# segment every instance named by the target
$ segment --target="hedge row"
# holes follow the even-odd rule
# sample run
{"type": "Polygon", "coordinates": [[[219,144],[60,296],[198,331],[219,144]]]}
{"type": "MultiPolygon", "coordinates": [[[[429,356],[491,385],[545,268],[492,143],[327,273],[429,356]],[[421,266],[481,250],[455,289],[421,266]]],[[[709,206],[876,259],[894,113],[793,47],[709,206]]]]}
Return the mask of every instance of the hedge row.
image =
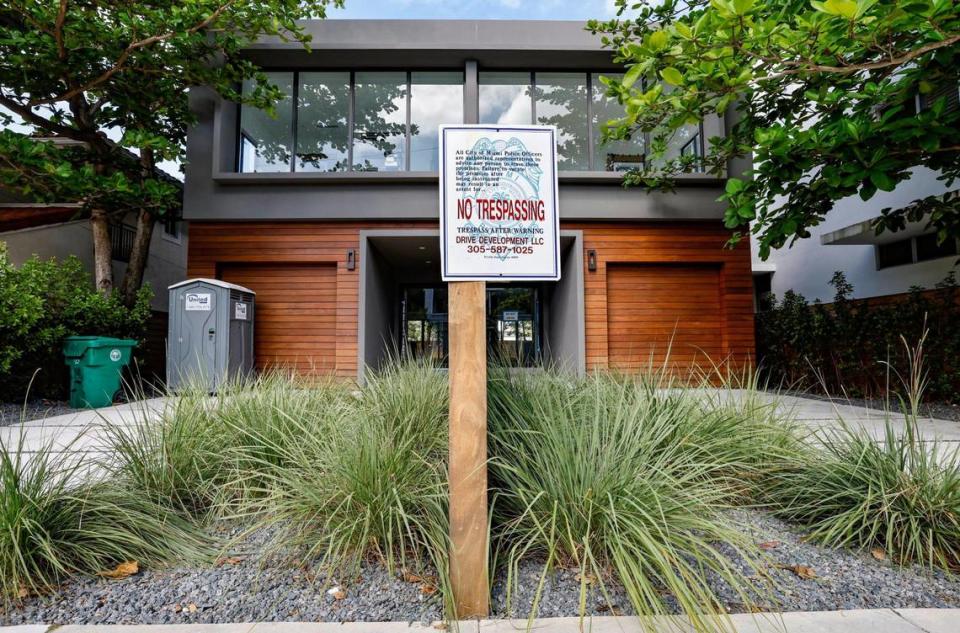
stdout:
{"type": "Polygon", "coordinates": [[[902,391],[901,376],[907,376],[908,362],[905,343],[914,347],[925,331],[929,331],[923,361],[928,373],[927,400],[960,402],[960,297],[956,275],[952,272],[932,290],[915,287],[906,296],[885,300],[851,300],[854,289],[842,272],[836,272],[831,280],[835,293],[832,304],[810,303],[800,294],[788,290],[780,300],[768,294],[762,302],[757,317],[757,347],[761,365],[773,383],[783,387],[812,390],[837,396],[862,397],[879,397],[902,391]]]}

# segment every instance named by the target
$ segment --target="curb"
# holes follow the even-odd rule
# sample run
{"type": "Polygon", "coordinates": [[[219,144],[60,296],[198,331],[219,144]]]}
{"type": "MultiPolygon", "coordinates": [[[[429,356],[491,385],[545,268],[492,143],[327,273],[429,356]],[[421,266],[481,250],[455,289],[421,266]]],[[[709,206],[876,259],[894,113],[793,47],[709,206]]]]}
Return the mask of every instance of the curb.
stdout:
{"type": "MultiPolygon", "coordinates": [[[[729,623],[737,633],[957,633],[960,629],[960,609],[877,609],[867,610],[806,612],[791,612],[779,614],[738,614],[730,616],[729,623]]],[[[0,633],[145,633],[434,633],[445,628],[441,626],[426,626],[418,623],[394,622],[308,623],[286,622],[282,623],[128,625],[28,625],[0,627],[0,633]]],[[[606,616],[582,619],[575,617],[538,619],[533,621],[531,630],[555,633],[690,633],[694,631],[683,616],[618,617],[606,616]]],[[[472,620],[453,623],[446,629],[463,633],[516,633],[527,628],[527,620],[472,620]]]]}

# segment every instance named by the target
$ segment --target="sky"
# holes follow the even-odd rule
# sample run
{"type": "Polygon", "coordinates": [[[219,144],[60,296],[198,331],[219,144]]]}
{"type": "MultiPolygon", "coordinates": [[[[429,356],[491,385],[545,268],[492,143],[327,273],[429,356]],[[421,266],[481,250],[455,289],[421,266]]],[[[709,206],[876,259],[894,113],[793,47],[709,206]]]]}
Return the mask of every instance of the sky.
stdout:
{"type": "Polygon", "coordinates": [[[345,8],[341,10],[330,10],[328,18],[375,19],[539,19],[580,20],[609,18],[615,15],[614,0],[345,0],[345,8]]]}

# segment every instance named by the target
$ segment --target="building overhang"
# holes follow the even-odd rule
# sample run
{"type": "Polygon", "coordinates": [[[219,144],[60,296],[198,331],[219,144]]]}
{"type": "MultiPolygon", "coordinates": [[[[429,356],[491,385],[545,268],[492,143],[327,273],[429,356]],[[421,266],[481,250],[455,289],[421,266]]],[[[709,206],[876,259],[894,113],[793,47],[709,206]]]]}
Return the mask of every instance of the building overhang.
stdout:
{"type": "Polygon", "coordinates": [[[84,206],[78,203],[28,203],[0,202],[0,233],[61,223],[79,218],[84,206]]]}
{"type": "MultiPolygon", "coordinates": [[[[919,236],[930,232],[926,217],[918,221],[908,221],[903,229],[898,231],[884,231],[878,234],[873,224],[882,216],[876,216],[869,219],[849,225],[840,229],[822,234],[820,239],[822,245],[879,245],[898,241],[919,236]]],[[[938,197],[943,203],[960,198],[960,189],[942,194],[938,197]]],[[[917,201],[900,210],[907,211],[924,201],[917,201]]]]}
{"type": "Polygon", "coordinates": [[[327,19],[303,21],[303,26],[312,39],[309,52],[298,42],[271,36],[262,38],[244,49],[245,56],[263,67],[312,68],[418,66],[437,68],[460,67],[467,60],[475,60],[487,68],[516,68],[616,70],[611,51],[603,47],[600,37],[587,31],[583,21],[524,20],[520,21],[490,20],[354,20],[327,19]]]}

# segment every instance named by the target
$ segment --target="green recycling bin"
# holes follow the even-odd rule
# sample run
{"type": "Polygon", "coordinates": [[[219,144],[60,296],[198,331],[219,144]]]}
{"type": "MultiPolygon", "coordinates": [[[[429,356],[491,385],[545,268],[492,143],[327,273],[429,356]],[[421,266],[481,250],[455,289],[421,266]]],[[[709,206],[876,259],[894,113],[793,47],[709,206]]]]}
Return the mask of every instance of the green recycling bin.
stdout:
{"type": "Polygon", "coordinates": [[[63,350],[66,364],[70,367],[70,406],[76,408],[97,408],[111,405],[115,394],[119,391],[121,383],[121,372],[130,362],[132,350],[138,343],[134,340],[94,336],[72,336],[65,339],[63,350]]]}

